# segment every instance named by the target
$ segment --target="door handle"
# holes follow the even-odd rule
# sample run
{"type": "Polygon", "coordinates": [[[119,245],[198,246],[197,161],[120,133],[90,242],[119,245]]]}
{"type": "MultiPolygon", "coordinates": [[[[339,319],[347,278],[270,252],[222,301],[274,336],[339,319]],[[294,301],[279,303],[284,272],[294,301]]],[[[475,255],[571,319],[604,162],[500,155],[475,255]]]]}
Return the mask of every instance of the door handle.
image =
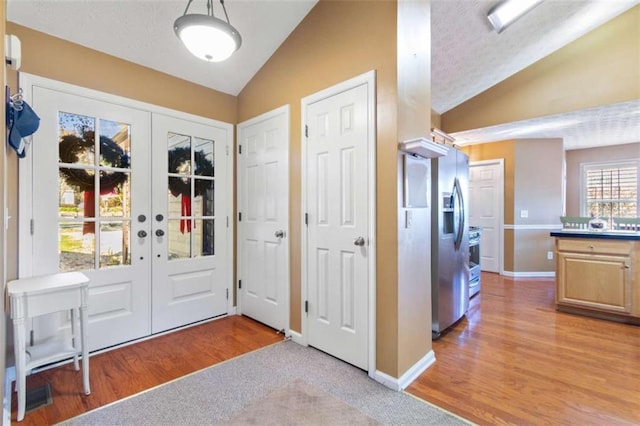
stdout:
{"type": "Polygon", "coordinates": [[[137,236],[140,238],[145,238],[147,235],[146,231],[142,230],[140,230],[139,232],[138,230],[137,236]]]}
{"type": "Polygon", "coordinates": [[[155,235],[159,237],[164,236],[165,233],[164,232],[162,229],[158,229],[155,231],[155,235]]]}
{"type": "Polygon", "coordinates": [[[365,239],[361,236],[354,240],[353,244],[357,246],[364,246],[365,242],[365,239]]]}
{"type": "Polygon", "coordinates": [[[286,235],[285,234],[284,230],[277,230],[274,235],[275,235],[276,238],[282,238],[286,235]]]}

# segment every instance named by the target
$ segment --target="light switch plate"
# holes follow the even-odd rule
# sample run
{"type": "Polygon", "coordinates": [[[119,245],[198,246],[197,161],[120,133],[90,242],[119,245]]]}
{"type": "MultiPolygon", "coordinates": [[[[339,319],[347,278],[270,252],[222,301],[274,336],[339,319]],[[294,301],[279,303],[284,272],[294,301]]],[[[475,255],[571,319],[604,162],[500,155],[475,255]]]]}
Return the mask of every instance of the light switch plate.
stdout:
{"type": "Polygon", "coordinates": [[[520,215],[521,218],[528,218],[528,210],[521,210],[520,215]]]}

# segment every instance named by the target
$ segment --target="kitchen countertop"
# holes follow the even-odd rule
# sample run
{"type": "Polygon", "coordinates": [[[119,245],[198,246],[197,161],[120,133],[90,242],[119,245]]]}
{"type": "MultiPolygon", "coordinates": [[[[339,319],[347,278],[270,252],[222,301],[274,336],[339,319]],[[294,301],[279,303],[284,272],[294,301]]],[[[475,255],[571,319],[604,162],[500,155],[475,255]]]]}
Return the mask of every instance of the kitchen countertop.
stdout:
{"type": "Polygon", "coordinates": [[[575,238],[601,239],[624,240],[635,240],[640,241],[640,232],[626,231],[614,230],[600,231],[578,230],[559,230],[550,232],[550,236],[554,237],[575,238]]]}

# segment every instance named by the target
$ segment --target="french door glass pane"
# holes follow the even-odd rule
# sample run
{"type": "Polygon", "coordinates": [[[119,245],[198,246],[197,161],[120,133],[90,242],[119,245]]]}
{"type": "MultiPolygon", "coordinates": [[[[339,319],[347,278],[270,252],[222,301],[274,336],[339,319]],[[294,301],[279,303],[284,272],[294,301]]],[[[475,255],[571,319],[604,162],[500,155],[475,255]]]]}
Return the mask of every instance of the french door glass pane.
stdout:
{"type": "Polygon", "coordinates": [[[205,139],[197,138],[194,137],[194,147],[195,175],[201,176],[214,177],[214,141],[205,139]]]}
{"type": "Polygon", "coordinates": [[[191,137],[172,133],[168,133],[168,173],[191,175],[191,137]]]}
{"type": "Polygon", "coordinates": [[[119,123],[108,120],[99,119],[100,137],[100,165],[102,166],[126,169],[130,169],[131,142],[130,137],[130,125],[123,123],[119,123]]]}
{"type": "Polygon", "coordinates": [[[196,192],[196,196],[194,200],[193,213],[196,216],[214,216],[214,180],[195,179],[196,192]]]}
{"type": "Polygon", "coordinates": [[[106,172],[102,171],[100,178],[100,216],[105,217],[129,217],[131,209],[131,196],[130,198],[131,185],[130,181],[131,173],[111,172],[106,172]]]}
{"type": "Polygon", "coordinates": [[[102,222],[100,226],[100,267],[102,268],[114,266],[131,265],[130,240],[130,222],[129,220],[114,222],[102,222]]]}
{"type": "Polygon", "coordinates": [[[168,220],[168,259],[171,260],[189,258],[191,257],[191,226],[192,224],[191,219],[174,219],[172,220],[168,220]]]}
{"type": "Polygon", "coordinates": [[[194,234],[196,247],[195,250],[195,256],[209,256],[214,255],[214,220],[210,219],[204,220],[195,220],[195,225],[194,234]]]}
{"type": "MultiPolygon", "coordinates": [[[[80,168],[81,169],[60,167],[59,172],[59,198],[59,217],[73,217],[78,218],[85,217],[85,212],[86,192],[93,194],[95,183],[95,173],[93,170],[80,168]]],[[[89,199],[92,205],[93,201],[92,196],[89,199]]]]}
{"type": "Polygon", "coordinates": [[[183,135],[169,132],[167,136],[168,162],[168,249],[168,260],[210,255],[214,254],[213,227],[215,185],[214,180],[214,152],[215,142],[211,140],[183,135]]]}
{"type": "Polygon", "coordinates": [[[86,223],[70,222],[60,222],[58,231],[59,261],[59,270],[63,272],[94,269],[95,265],[95,239],[93,234],[86,234],[84,230],[85,226],[94,223],[84,222],[86,223]]]}
{"type": "Polygon", "coordinates": [[[63,112],[59,112],[58,116],[59,138],[59,162],[67,164],[72,164],[93,165],[95,161],[95,146],[94,142],[95,126],[95,118],[78,114],[63,112]]]}
{"type": "Polygon", "coordinates": [[[131,185],[131,128],[129,124],[61,111],[58,115],[59,139],[59,221],[59,235],[60,271],[67,271],[91,269],[131,264],[130,243],[131,185]],[[96,173],[100,174],[98,185],[96,189],[96,173]],[[100,239],[96,239],[96,228],[100,233],[100,239]],[[96,130],[100,136],[98,142],[95,138],[96,130]],[[77,222],[67,222],[71,217],[77,222]],[[113,218],[125,219],[116,222],[113,218]]]}

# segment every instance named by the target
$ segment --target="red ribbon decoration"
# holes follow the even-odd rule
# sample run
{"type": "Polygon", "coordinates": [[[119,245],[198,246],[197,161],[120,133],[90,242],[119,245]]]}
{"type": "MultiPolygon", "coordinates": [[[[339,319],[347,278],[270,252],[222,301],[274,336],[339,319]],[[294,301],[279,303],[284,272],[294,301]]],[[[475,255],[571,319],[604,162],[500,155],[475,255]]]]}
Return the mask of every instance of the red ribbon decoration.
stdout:
{"type": "MultiPolygon", "coordinates": [[[[86,190],[88,191],[84,191],[83,198],[84,205],[83,209],[85,218],[91,218],[95,217],[95,191],[90,191],[86,190]]],[[[91,233],[95,234],[95,222],[83,222],[83,235],[91,233]]],[[[110,188],[108,189],[103,189],[100,191],[100,195],[104,195],[113,193],[115,194],[116,192],[115,188],[110,188]]]]}
{"type": "MultiPolygon", "coordinates": [[[[191,216],[191,197],[183,195],[181,195],[181,216],[191,216]]],[[[185,228],[187,232],[191,232],[191,219],[180,219],[180,230],[183,235],[185,231],[185,228]]]]}

